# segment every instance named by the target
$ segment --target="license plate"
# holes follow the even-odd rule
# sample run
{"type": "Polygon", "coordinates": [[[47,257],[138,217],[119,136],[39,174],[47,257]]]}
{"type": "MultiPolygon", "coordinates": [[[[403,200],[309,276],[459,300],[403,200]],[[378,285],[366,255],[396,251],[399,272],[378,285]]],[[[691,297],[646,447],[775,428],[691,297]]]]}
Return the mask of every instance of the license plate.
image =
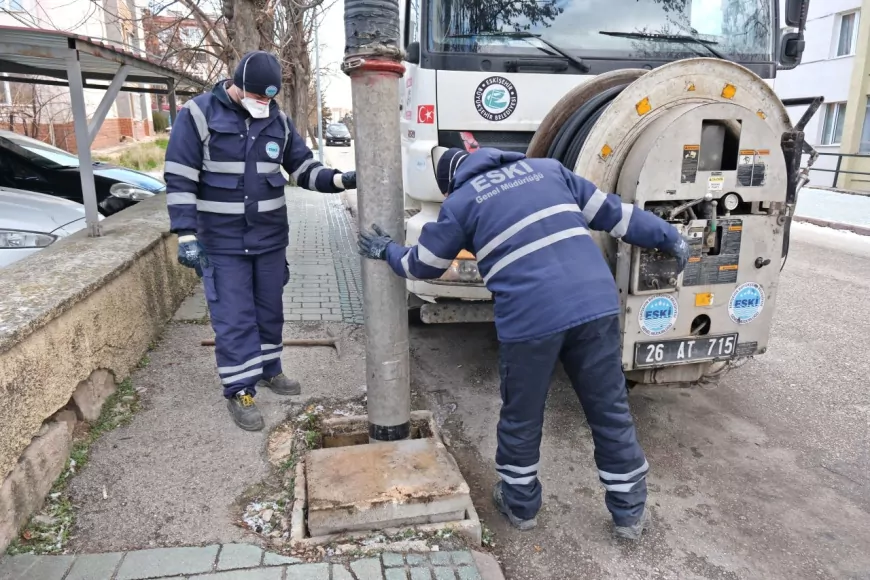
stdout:
{"type": "Polygon", "coordinates": [[[676,340],[636,343],[634,364],[635,368],[667,365],[669,364],[733,358],[736,354],[738,338],[737,334],[714,336],[701,336],[676,340]]]}

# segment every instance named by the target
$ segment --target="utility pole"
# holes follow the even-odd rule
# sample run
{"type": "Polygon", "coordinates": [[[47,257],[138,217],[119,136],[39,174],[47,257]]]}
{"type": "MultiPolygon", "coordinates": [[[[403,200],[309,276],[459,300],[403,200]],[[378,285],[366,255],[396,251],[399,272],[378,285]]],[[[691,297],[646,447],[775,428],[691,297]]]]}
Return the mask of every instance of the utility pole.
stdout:
{"type": "MultiPolygon", "coordinates": [[[[345,0],[346,51],[342,70],[351,77],[356,143],[355,152],[357,173],[359,218],[359,229],[368,228],[375,223],[382,227],[399,243],[404,242],[404,207],[401,164],[398,79],[403,76],[402,52],[399,46],[399,0],[345,0]]],[[[366,367],[369,431],[371,441],[389,441],[405,439],[410,436],[410,396],[408,326],[405,281],[394,275],[386,262],[362,258],[362,275],[366,341],[366,367]]]]}
{"type": "Polygon", "coordinates": [[[319,33],[319,29],[320,23],[317,19],[317,9],[315,6],[313,16],[315,19],[314,25],[315,43],[315,64],[316,86],[317,112],[317,116],[318,130],[317,134],[318,142],[318,157],[320,162],[324,163],[323,119],[322,114],[321,79],[319,60],[320,60],[319,33]]]}

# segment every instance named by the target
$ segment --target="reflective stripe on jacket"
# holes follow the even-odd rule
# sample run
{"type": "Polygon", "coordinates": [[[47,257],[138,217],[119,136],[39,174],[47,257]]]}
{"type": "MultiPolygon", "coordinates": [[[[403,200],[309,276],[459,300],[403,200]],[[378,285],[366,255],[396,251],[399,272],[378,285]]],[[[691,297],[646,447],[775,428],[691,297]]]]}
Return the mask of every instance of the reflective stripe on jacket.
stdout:
{"type": "Polygon", "coordinates": [[[222,81],[209,93],[198,96],[185,104],[173,126],[166,155],[165,172],[169,213],[173,232],[194,231],[207,252],[231,254],[259,254],[288,246],[288,220],[284,188],[288,181],[281,172],[281,166],[304,188],[329,193],[340,191],[332,181],[337,172],[317,162],[289,119],[273,101],[268,119],[255,119],[230,99],[226,91],[226,81],[222,81]]]}
{"type": "Polygon", "coordinates": [[[424,226],[416,246],[409,248],[390,243],[387,252],[388,263],[396,273],[406,278],[435,279],[442,275],[463,248],[475,253],[481,276],[494,297],[496,323],[499,339],[507,342],[528,340],[552,334],[619,311],[619,302],[615,282],[602,253],[589,234],[590,229],[604,231],[631,244],[649,248],[661,247],[679,238],[676,228],[653,214],[622,202],[618,196],[601,192],[590,182],[572,173],[553,159],[528,159],[522,154],[482,148],[467,157],[457,169],[454,190],[442,205],[438,221],[424,226]]]}

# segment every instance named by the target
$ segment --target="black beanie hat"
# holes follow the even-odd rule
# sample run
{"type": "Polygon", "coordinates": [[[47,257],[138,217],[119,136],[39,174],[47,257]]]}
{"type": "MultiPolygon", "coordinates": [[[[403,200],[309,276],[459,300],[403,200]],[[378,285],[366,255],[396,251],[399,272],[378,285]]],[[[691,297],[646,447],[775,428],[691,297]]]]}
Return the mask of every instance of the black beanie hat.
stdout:
{"type": "Polygon", "coordinates": [[[445,194],[453,193],[454,185],[454,177],[459,166],[469,154],[462,149],[453,147],[445,151],[438,161],[436,169],[436,181],[441,192],[445,194]]]}
{"type": "Polygon", "coordinates": [[[246,92],[258,95],[263,95],[273,99],[280,91],[282,74],[280,65],[277,59],[273,54],[262,51],[255,51],[245,54],[238,64],[233,77],[233,84],[241,88],[246,92]]]}

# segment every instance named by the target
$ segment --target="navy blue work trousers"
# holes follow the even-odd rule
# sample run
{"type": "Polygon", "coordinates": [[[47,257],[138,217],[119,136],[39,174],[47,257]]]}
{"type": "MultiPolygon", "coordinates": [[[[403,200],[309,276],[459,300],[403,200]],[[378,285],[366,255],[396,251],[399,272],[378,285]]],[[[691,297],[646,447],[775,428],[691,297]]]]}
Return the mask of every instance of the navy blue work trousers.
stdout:
{"type": "Polygon", "coordinates": [[[624,377],[621,365],[619,318],[613,314],[543,338],[521,342],[499,344],[502,407],[497,432],[498,443],[496,462],[506,502],[515,516],[524,519],[534,518],[542,505],[542,490],[538,475],[545,404],[552,376],[557,360],[561,361],[584,410],[594,440],[594,457],[605,492],[605,502],[617,526],[637,523],[647,498],[646,475],[649,467],[638,441],[628,403],[624,377]]]}
{"type": "Polygon", "coordinates": [[[203,268],[203,282],[216,344],[215,353],[224,396],[228,398],[243,390],[252,395],[256,394],[256,383],[262,378],[272,378],[282,372],[280,358],[283,347],[282,331],[284,322],[283,307],[283,288],[290,276],[284,250],[255,255],[209,254],[210,266],[203,268]]]}

